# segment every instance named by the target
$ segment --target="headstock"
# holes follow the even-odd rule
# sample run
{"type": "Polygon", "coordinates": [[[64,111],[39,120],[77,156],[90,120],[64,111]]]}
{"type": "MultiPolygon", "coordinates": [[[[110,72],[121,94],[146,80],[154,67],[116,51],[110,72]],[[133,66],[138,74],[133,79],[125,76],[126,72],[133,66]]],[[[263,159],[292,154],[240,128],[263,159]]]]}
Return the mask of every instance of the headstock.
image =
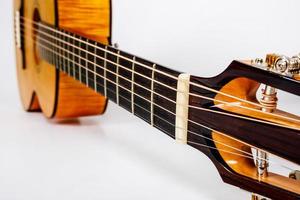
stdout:
{"type": "Polygon", "coordinates": [[[300,96],[300,88],[299,74],[300,66],[300,56],[295,56],[291,58],[271,54],[264,60],[258,59],[254,61],[235,61],[221,74],[212,78],[191,77],[189,121],[188,130],[189,130],[188,143],[206,154],[215,164],[224,181],[255,193],[274,199],[300,199],[300,181],[268,171],[270,161],[268,156],[272,154],[300,165],[300,117],[277,109],[277,89],[282,90],[300,96]],[[264,84],[261,100],[257,98],[261,84],[264,84]]]}

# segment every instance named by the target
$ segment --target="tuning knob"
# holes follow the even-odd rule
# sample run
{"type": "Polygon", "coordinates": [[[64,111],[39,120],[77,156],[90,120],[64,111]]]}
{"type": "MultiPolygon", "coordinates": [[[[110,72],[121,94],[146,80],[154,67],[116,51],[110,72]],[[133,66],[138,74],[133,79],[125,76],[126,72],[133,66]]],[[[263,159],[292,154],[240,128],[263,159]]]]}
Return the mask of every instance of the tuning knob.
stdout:
{"type": "Polygon", "coordinates": [[[282,55],[274,54],[268,54],[266,58],[266,62],[268,66],[268,70],[269,69],[274,72],[281,74],[290,76],[294,76],[294,77],[300,74],[300,54],[297,55],[292,57],[292,58],[282,55]]]}
{"type": "Polygon", "coordinates": [[[288,69],[291,74],[298,74],[300,70],[300,54],[299,54],[295,56],[293,56],[290,60],[290,62],[289,69],[288,69]]]}

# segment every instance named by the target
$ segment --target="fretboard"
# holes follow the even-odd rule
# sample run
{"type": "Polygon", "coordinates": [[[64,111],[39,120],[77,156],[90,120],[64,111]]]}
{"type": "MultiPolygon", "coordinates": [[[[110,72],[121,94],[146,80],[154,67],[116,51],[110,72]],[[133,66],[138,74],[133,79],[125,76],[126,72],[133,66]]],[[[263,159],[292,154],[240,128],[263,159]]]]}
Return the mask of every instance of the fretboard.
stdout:
{"type": "Polygon", "coordinates": [[[55,66],[59,70],[79,81],[96,92],[101,94],[138,117],[172,137],[175,138],[176,104],[176,100],[177,78],[180,73],[162,66],[111,47],[70,32],[46,25],[41,24],[37,32],[37,44],[41,57],[55,66]]]}

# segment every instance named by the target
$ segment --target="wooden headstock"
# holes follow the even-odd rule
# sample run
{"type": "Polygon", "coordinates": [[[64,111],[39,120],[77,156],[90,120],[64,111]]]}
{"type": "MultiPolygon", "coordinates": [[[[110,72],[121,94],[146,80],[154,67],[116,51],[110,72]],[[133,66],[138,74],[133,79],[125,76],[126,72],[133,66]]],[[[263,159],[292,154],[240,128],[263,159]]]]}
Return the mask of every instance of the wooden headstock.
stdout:
{"type": "MultiPolygon", "coordinates": [[[[218,169],[221,176],[225,182],[238,186],[251,192],[260,194],[273,199],[300,199],[300,181],[267,171],[268,163],[268,159],[267,155],[270,153],[300,165],[300,117],[294,115],[283,111],[276,109],[276,92],[275,88],[300,96],[300,82],[295,74],[291,75],[286,72],[276,72],[271,64],[270,56],[266,61],[270,64],[263,62],[260,63],[248,61],[235,61],[221,74],[212,78],[207,78],[191,77],[190,96],[189,124],[188,128],[190,132],[188,138],[189,144],[203,152],[212,160],[218,169]],[[263,91],[263,99],[257,99],[256,95],[261,84],[267,85],[263,91]],[[253,148],[261,156],[257,158],[253,157],[253,148]]],[[[282,57],[274,57],[274,62],[282,57]]],[[[271,63],[275,66],[275,62],[271,63]]]]}

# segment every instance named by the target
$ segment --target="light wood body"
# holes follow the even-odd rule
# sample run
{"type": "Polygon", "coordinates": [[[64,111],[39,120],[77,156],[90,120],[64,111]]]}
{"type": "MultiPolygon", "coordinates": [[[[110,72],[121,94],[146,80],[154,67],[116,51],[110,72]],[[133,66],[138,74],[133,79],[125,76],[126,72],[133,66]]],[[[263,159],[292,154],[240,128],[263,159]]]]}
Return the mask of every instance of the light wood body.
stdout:
{"type": "MultiPolygon", "coordinates": [[[[45,116],[53,118],[67,118],[102,114],[105,110],[107,103],[107,99],[99,94],[88,88],[59,71],[53,66],[40,59],[36,52],[33,37],[31,23],[27,22],[25,26],[24,34],[25,40],[24,47],[25,55],[25,59],[22,58],[24,54],[20,49],[16,49],[17,61],[17,71],[21,98],[24,109],[28,111],[32,111],[41,109],[45,116]]],[[[41,21],[67,29],[108,45],[110,34],[110,0],[92,0],[83,1],[77,0],[40,0],[36,1],[32,0],[23,0],[24,10],[24,16],[33,21],[34,9],[39,10],[41,21]]],[[[19,10],[22,4],[20,0],[15,0],[15,10],[19,10]]]]}

